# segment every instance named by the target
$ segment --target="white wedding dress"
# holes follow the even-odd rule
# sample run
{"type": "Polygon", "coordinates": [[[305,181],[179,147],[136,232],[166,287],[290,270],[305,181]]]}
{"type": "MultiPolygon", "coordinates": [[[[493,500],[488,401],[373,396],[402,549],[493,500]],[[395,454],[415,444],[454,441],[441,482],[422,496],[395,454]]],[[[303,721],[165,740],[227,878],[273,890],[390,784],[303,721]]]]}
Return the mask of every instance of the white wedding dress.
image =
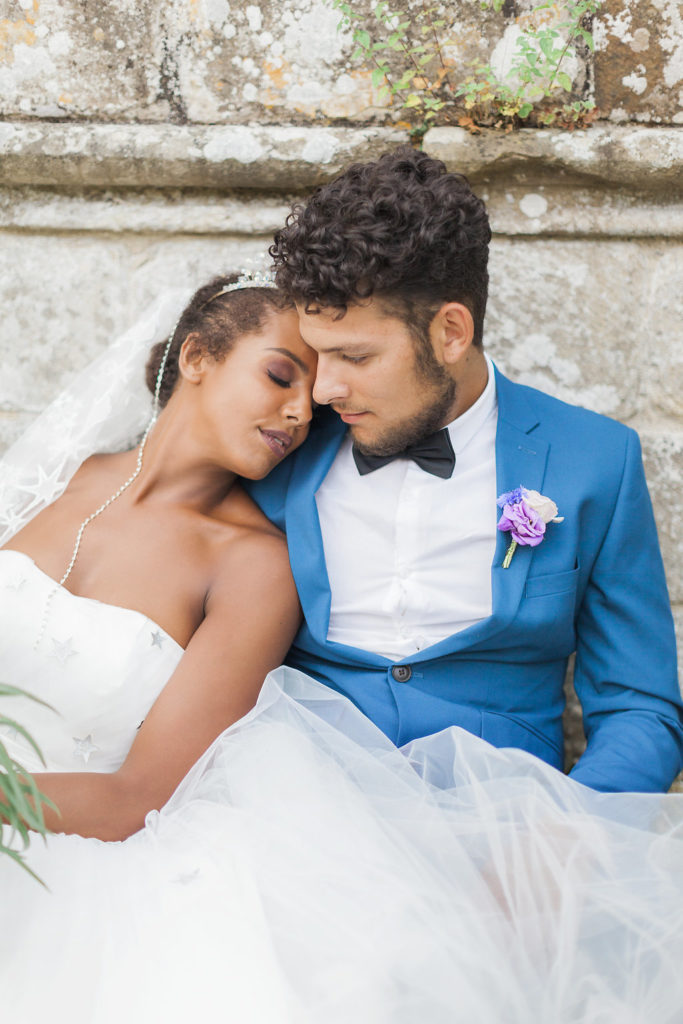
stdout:
{"type": "MultiPolygon", "coordinates": [[[[32,840],[28,861],[49,887],[44,889],[8,858],[0,858],[0,1003],[7,1024],[108,1024],[188,1021],[342,1024],[560,1024],[680,1022],[683,1017],[683,797],[605,796],[586,790],[524,752],[498,750],[456,728],[398,750],[346,700],[298,672],[282,668],[268,677],[256,708],[217,739],[160,812],[151,811],[144,829],[121,844],[61,835],[32,840]]],[[[138,727],[183,652],[170,637],[141,613],[73,595],[50,579],[24,553],[0,551],[0,680],[28,689],[57,710],[15,697],[12,714],[35,735],[52,771],[112,771],[122,762],[138,727]]],[[[13,756],[31,770],[42,770],[24,739],[6,729],[2,739],[13,756]]]]}

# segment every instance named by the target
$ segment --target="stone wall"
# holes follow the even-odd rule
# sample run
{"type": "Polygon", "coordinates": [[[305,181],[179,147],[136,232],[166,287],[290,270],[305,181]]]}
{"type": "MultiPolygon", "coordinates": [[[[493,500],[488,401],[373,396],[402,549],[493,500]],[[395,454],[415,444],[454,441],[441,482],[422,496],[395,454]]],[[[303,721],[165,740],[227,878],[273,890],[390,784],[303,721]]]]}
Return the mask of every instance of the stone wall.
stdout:
{"type": "MultiPolygon", "coordinates": [[[[0,336],[0,449],[4,448],[71,375],[135,318],[162,286],[195,284],[264,250],[291,203],[356,159],[369,159],[409,138],[399,116],[379,101],[366,70],[351,61],[351,33],[336,31],[337,16],[323,0],[285,0],[246,4],[217,0],[95,2],[91,0],[0,0],[0,293],[3,315],[0,336]]],[[[486,341],[493,357],[512,377],[629,423],[641,434],[677,621],[683,635],[683,348],[680,337],[683,305],[683,57],[683,24],[679,4],[665,0],[606,0],[596,27],[597,53],[577,53],[573,71],[576,95],[595,95],[603,117],[587,132],[524,131],[470,135],[458,127],[433,127],[424,138],[425,149],[466,173],[488,202],[494,231],[486,341]]],[[[474,1],[443,6],[457,13],[461,60],[495,49],[500,59],[529,3],[507,4],[503,16],[483,15],[474,1]]]]}
{"type": "MultiPolygon", "coordinates": [[[[261,0],[251,3],[223,0],[0,0],[0,115],[9,118],[149,123],[244,124],[256,121],[262,124],[385,121],[392,115],[372,81],[371,67],[352,57],[355,46],[350,29],[337,30],[339,16],[329,0],[261,0]]],[[[683,12],[676,0],[604,0],[594,24],[595,54],[580,46],[564,61],[577,95],[593,94],[602,116],[616,122],[683,123],[683,12]]],[[[499,74],[510,65],[521,26],[527,25],[538,0],[506,0],[502,12],[482,11],[479,0],[441,0],[443,48],[458,80],[469,74],[471,60],[488,60],[499,74]]],[[[375,40],[382,38],[372,11],[376,0],[359,0],[351,5],[375,40]]],[[[415,13],[416,3],[398,0],[389,7],[415,13]]],[[[544,17],[557,18],[558,3],[544,17]]]]}

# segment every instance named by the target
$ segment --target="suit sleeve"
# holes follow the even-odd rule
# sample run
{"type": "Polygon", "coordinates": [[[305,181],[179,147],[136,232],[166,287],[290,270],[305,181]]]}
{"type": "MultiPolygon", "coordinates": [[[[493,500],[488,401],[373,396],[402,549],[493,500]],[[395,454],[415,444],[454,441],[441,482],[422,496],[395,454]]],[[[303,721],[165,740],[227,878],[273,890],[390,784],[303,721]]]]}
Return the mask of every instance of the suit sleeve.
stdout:
{"type": "Polygon", "coordinates": [[[622,479],[612,516],[578,611],[575,687],[583,709],[588,748],[570,774],[575,780],[601,791],[665,791],[680,770],[683,759],[683,712],[677,678],[674,628],[652,508],[645,479],[638,436],[629,430],[622,479]]]}

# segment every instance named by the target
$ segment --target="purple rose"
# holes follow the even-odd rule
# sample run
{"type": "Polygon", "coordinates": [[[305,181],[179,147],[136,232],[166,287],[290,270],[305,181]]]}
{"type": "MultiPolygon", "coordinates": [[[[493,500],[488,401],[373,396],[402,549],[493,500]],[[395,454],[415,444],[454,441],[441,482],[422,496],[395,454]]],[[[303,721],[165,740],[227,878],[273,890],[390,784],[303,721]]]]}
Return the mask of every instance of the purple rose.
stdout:
{"type": "Polygon", "coordinates": [[[513,540],[519,545],[536,546],[542,542],[546,528],[546,524],[538,513],[522,496],[518,497],[516,492],[511,492],[505,497],[514,497],[518,499],[504,504],[502,514],[498,524],[498,529],[505,532],[509,531],[513,540]]]}

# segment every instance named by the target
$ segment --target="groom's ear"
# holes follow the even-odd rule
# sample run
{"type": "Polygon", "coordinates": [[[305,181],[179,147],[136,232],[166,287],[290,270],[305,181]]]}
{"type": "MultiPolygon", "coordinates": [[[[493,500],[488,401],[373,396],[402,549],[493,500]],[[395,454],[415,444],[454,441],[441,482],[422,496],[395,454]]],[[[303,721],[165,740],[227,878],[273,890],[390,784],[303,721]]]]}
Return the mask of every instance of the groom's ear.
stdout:
{"type": "Polygon", "coordinates": [[[193,384],[199,383],[204,375],[209,357],[201,345],[199,335],[195,332],[190,332],[181,346],[178,359],[179,373],[182,378],[193,384]]]}
{"type": "Polygon", "coordinates": [[[468,308],[461,303],[451,302],[442,305],[432,320],[429,331],[434,353],[439,362],[445,365],[453,365],[459,362],[471,346],[474,334],[474,327],[472,315],[468,308]]]}

